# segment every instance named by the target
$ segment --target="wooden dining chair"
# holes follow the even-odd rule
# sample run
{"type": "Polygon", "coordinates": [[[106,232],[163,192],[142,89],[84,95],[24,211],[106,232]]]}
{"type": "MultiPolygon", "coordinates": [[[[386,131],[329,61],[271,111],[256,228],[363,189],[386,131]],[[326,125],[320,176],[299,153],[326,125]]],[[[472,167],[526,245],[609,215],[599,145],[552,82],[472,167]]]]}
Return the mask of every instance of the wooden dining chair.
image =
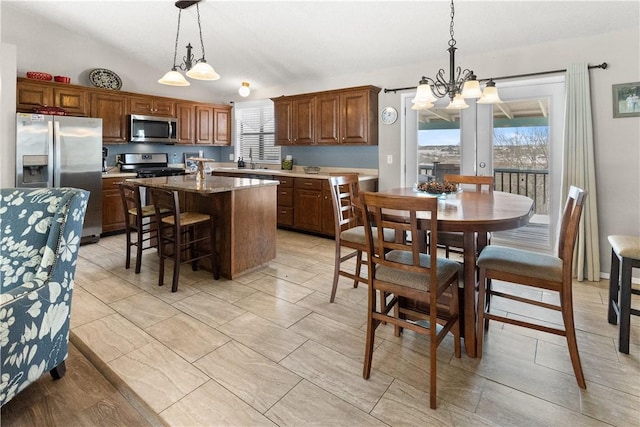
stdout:
{"type": "Polygon", "coordinates": [[[493,320],[533,329],[566,337],[573,370],[579,386],[584,389],[586,385],[579,355],[575,332],[572,297],[572,268],[574,248],[586,192],[577,187],[571,185],[564,209],[557,241],[557,252],[555,256],[524,250],[494,245],[490,245],[483,249],[477,261],[480,279],[478,299],[477,350],[478,357],[482,357],[483,338],[485,327],[484,323],[493,320]],[[487,302],[493,297],[501,297],[544,308],[561,312],[564,330],[493,313],[487,302]],[[487,281],[492,279],[557,292],[559,296],[559,304],[553,304],[516,295],[507,292],[490,289],[487,285],[487,281]]]}
{"type": "Polygon", "coordinates": [[[155,210],[153,205],[142,205],[139,186],[125,182],[119,183],[119,190],[121,197],[125,220],[126,248],[126,257],[125,268],[129,270],[131,259],[131,247],[136,246],[136,255],[135,274],[140,273],[141,267],[142,254],[144,250],[157,247],[156,241],[155,214],[155,210]]]}
{"type": "Polygon", "coordinates": [[[357,287],[359,282],[367,283],[367,278],[362,276],[362,264],[366,266],[367,262],[363,256],[366,252],[365,230],[362,224],[361,211],[359,204],[359,179],[358,174],[342,174],[329,177],[333,206],[335,230],[335,243],[334,274],[330,302],[334,302],[340,276],[346,277],[353,280],[353,288],[357,287]],[[343,268],[341,264],[355,257],[356,259],[355,272],[343,268]],[[343,248],[350,250],[343,254],[343,248]]]}
{"type": "MultiPolygon", "coordinates": [[[[494,176],[488,176],[462,175],[446,174],[444,176],[444,181],[456,184],[458,187],[466,185],[475,185],[475,192],[488,191],[489,193],[493,193],[494,187],[494,176]]],[[[453,232],[441,231],[439,235],[439,246],[444,247],[446,258],[449,258],[451,250],[463,254],[463,233],[459,232],[453,232]]],[[[485,242],[489,243],[489,237],[486,233],[486,238],[485,242]]]]}
{"type": "Polygon", "coordinates": [[[398,332],[405,328],[430,337],[430,407],[436,409],[436,377],[437,347],[449,332],[453,333],[455,357],[461,357],[459,308],[457,295],[459,264],[453,261],[424,254],[419,239],[423,239],[426,231],[431,232],[432,253],[435,254],[438,239],[437,222],[438,202],[436,198],[421,198],[366,192],[362,196],[368,260],[368,307],[366,340],[363,377],[369,379],[371,371],[376,328],[382,323],[387,322],[394,325],[398,332]],[[394,235],[403,236],[410,234],[420,238],[404,239],[388,239],[384,230],[393,230],[394,235]],[[386,296],[377,310],[376,290],[386,296]],[[403,212],[391,214],[390,210],[398,210],[403,212]]]}
{"type": "Polygon", "coordinates": [[[172,292],[176,292],[178,288],[181,263],[191,263],[193,272],[198,269],[198,261],[209,257],[214,279],[219,279],[219,269],[217,249],[216,226],[213,216],[197,212],[181,211],[178,191],[150,187],[148,190],[155,207],[156,219],[158,230],[159,274],[158,285],[162,286],[164,282],[164,268],[166,259],[172,259],[174,265],[173,269],[172,292]]]}

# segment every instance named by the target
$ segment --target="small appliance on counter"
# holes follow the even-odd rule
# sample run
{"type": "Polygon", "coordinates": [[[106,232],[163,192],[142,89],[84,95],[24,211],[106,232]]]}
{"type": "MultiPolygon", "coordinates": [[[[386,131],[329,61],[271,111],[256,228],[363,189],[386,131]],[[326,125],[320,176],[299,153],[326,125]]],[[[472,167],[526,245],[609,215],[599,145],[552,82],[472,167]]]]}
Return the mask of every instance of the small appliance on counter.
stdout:
{"type": "Polygon", "coordinates": [[[105,173],[107,172],[107,161],[108,153],[109,149],[107,147],[103,147],[102,150],[102,172],[105,173]]]}

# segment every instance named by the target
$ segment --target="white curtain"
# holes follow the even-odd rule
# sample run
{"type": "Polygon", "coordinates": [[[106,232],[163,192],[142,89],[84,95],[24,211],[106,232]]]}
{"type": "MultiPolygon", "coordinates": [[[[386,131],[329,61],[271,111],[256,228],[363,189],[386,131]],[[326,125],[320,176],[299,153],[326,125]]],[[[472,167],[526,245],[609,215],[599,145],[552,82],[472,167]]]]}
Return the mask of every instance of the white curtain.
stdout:
{"type": "Polygon", "coordinates": [[[564,205],[570,185],[574,185],[584,189],[587,193],[580,224],[574,256],[574,275],[579,280],[598,281],[600,273],[598,227],[597,214],[597,196],[593,140],[592,117],[588,65],[584,63],[570,65],[566,72],[566,94],[563,165],[562,196],[562,202],[560,206],[564,205]]]}

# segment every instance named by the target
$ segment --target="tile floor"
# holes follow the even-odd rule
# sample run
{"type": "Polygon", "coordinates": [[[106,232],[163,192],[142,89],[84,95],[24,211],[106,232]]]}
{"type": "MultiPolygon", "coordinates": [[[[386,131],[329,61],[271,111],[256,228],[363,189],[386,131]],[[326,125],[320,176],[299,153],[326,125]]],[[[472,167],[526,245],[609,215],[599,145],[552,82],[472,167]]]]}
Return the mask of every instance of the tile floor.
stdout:
{"type": "MultiPolygon", "coordinates": [[[[274,425],[379,425],[402,426],[425,425],[640,425],[640,321],[633,317],[631,355],[617,353],[617,328],[606,321],[607,282],[574,284],[574,295],[579,347],[587,383],[587,391],[577,388],[564,338],[493,322],[486,338],[483,359],[453,358],[453,341],[447,338],[438,350],[438,409],[429,409],[428,383],[429,369],[427,340],[408,331],[399,339],[387,325],[377,331],[371,379],[362,379],[367,294],[365,285],[354,289],[348,281],[341,282],[335,304],[330,304],[334,244],[332,240],[279,230],[277,236],[278,257],[269,264],[236,280],[213,280],[210,273],[182,268],[179,292],[170,293],[170,286],[158,287],[156,254],[146,250],[141,275],[124,268],[124,236],[113,236],[81,248],[72,307],[72,332],[140,396],[171,426],[231,425],[235,426],[274,425]]],[[[558,316],[520,307],[518,302],[495,302],[495,308],[557,324],[558,316]]],[[[552,299],[550,294],[526,291],[543,300],[552,299]]]]}

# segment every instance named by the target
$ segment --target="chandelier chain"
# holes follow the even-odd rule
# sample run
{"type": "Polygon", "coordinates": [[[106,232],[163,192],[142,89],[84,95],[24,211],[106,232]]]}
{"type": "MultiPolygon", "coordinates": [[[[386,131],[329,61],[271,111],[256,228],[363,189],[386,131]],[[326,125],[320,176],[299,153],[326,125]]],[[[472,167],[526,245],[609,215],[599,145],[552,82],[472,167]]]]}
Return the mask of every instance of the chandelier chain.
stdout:
{"type": "Polygon", "coordinates": [[[449,47],[454,47],[456,43],[456,41],[454,38],[454,20],[455,12],[453,0],[451,2],[450,10],[451,8],[450,17],[451,18],[450,25],[450,34],[451,38],[449,42],[449,47]]]}
{"type": "Polygon", "coordinates": [[[178,17],[177,30],[175,44],[174,51],[173,68],[174,72],[177,68],[176,63],[177,56],[178,42],[180,30],[181,13],[182,11],[180,8],[178,17]]]}
{"type": "Polygon", "coordinates": [[[198,3],[196,3],[197,19],[199,32],[200,42],[201,40],[202,56],[202,62],[206,62],[205,59],[205,51],[204,46],[202,33],[200,16],[198,3]]]}

